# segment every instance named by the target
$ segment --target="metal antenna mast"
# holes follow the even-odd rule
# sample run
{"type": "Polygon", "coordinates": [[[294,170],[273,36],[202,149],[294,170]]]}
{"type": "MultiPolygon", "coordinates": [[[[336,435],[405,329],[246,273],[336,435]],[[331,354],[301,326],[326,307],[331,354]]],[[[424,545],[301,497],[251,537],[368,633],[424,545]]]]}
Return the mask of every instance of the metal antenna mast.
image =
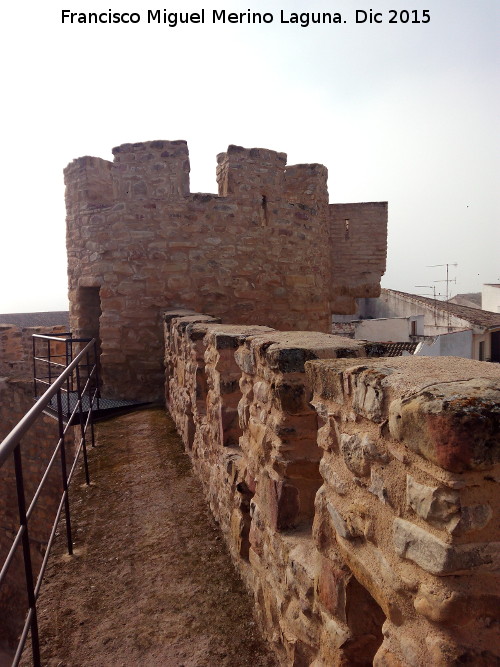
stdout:
{"type": "MultiPolygon", "coordinates": [[[[426,285],[416,285],[415,287],[419,288],[423,288],[430,289],[433,291],[434,306],[434,325],[437,326],[437,313],[436,292],[436,286],[434,285],[430,286],[426,285]]],[[[430,296],[427,294],[421,294],[424,296],[430,296]]]]}
{"type": "Polygon", "coordinates": [[[426,268],[446,267],[446,280],[437,280],[432,282],[446,282],[446,299],[447,307],[446,305],[447,319],[447,327],[449,333],[451,330],[451,313],[449,309],[449,303],[450,293],[449,286],[451,282],[456,283],[456,278],[452,279],[449,278],[449,266],[457,267],[459,263],[448,263],[444,264],[436,265],[431,265],[426,268]]]}

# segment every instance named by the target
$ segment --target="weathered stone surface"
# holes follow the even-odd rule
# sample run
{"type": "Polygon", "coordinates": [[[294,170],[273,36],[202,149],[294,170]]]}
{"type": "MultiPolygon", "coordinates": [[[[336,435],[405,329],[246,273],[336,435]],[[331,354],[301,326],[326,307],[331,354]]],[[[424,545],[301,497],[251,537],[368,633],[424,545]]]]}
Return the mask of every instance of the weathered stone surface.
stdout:
{"type": "Polygon", "coordinates": [[[384,391],[382,382],[392,371],[388,368],[374,368],[358,367],[350,371],[349,376],[353,398],[353,407],[356,412],[365,417],[377,423],[381,422],[385,418],[384,409],[384,391]]]}
{"type": "Polygon", "coordinates": [[[264,504],[268,507],[270,523],[275,530],[282,530],[293,527],[298,523],[300,510],[299,497],[299,493],[297,487],[289,483],[282,481],[278,481],[271,478],[266,478],[258,485],[257,490],[258,495],[263,498],[264,504]]]}
{"type": "Polygon", "coordinates": [[[341,437],[341,450],[347,467],[355,474],[361,477],[369,475],[372,462],[376,461],[380,456],[375,443],[371,437],[366,433],[362,434],[357,433],[350,435],[342,432],[341,437]]]}
{"type": "Polygon", "coordinates": [[[293,414],[308,411],[307,399],[308,397],[306,390],[303,384],[292,384],[283,382],[276,385],[274,389],[274,395],[277,403],[280,409],[289,414],[293,414]]]}
{"type": "Polygon", "coordinates": [[[351,540],[358,538],[363,537],[363,532],[355,525],[344,518],[338,510],[328,502],[327,508],[338,536],[344,539],[351,540]]]}
{"type": "Polygon", "coordinates": [[[331,457],[323,456],[319,465],[319,472],[326,483],[337,493],[342,497],[348,493],[349,486],[346,480],[339,475],[336,469],[336,465],[337,461],[331,457]]]}
{"type": "Polygon", "coordinates": [[[372,469],[371,472],[371,481],[368,490],[379,499],[382,503],[387,503],[387,491],[384,480],[383,476],[376,471],[372,469]]]}
{"type": "Polygon", "coordinates": [[[414,600],[414,606],[417,612],[435,623],[440,623],[446,626],[464,626],[472,623],[475,618],[489,618],[493,620],[500,620],[500,608],[498,604],[498,599],[493,593],[474,596],[469,595],[464,592],[451,590],[437,584],[422,584],[414,600]],[[471,617],[471,610],[475,611],[471,617]]]}
{"type": "Polygon", "coordinates": [[[418,516],[432,523],[443,524],[458,523],[460,516],[460,497],[458,493],[445,488],[431,487],[418,483],[411,475],[407,475],[407,481],[406,490],[408,506],[412,508],[418,516]]]}
{"type": "MultiPolygon", "coordinates": [[[[421,391],[432,377],[433,362],[442,371],[447,362],[412,359],[379,360],[319,359],[305,363],[306,373],[279,364],[281,350],[313,350],[318,357],[337,352],[329,336],[323,336],[328,345],[318,345],[318,337],[303,333],[271,332],[224,336],[220,324],[200,323],[177,329],[174,321],[168,336],[169,405],[176,414],[180,429],[194,429],[183,433],[215,516],[226,534],[234,558],[257,599],[258,617],[285,664],[334,666],[357,664],[402,665],[452,664],[462,656],[481,661],[484,655],[500,655],[494,641],[497,597],[494,592],[497,511],[495,473],[469,470],[453,475],[412,451],[403,440],[395,441],[387,425],[388,407],[421,391]],[[226,436],[237,428],[240,436],[225,448],[226,436]],[[269,364],[268,352],[274,344],[277,357],[269,364]]],[[[445,381],[453,383],[461,369],[452,361],[445,381]]]]}
{"type": "Polygon", "coordinates": [[[487,526],[493,517],[493,511],[490,505],[486,504],[480,504],[482,505],[461,506],[460,518],[457,524],[453,528],[451,532],[455,535],[459,535],[478,530],[480,530],[487,526]]]}
{"type": "Polygon", "coordinates": [[[440,540],[430,533],[407,521],[395,518],[393,526],[393,541],[396,552],[399,556],[412,560],[428,572],[439,576],[469,571],[479,568],[493,570],[499,566],[500,560],[500,548],[498,543],[481,543],[461,545],[450,545],[440,540]]]}
{"type": "Polygon", "coordinates": [[[382,645],[375,656],[373,663],[373,667],[406,667],[398,657],[384,645],[382,645]]]}
{"type": "Polygon", "coordinates": [[[318,429],[318,434],[317,438],[318,446],[327,451],[334,451],[338,450],[340,433],[339,432],[339,427],[334,417],[327,416],[327,422],[322,427],[318,429]]]}
{"type": "Polygon", "coordinates": [[[498,665],[498,656],[497,647],[499,643],[497,639],[496,646],[491,646],[485,649],[464,646],[451,641],[444,635],[431,633],[426,637],[425,641],[430,663],[438,665],[454,665],[463,664],[474,665],[474,667],[490,667],[498,665]]]}
{"type": "Polygon", "coordinates": [[[343,622],[346,622],[345,599],[345,587],[350,575],[348,568],[340,568],[329,560],[325,558],[321,558],[320,565],[315,584],[317,598],[320,604],[332,615],[338,618],[343,622]]]}
{"type": "Polygon", "coordinates": [[[412,450],[445,469],[454,472],[461,472],[467,470],[487,470],[500,461],[500,383],[485,379],[476,379],[445,384],[437,383],[422,391],[402,400],[395,401],[391,406],[389,420],[391,435],[403,442],[412,450]]]}
{"type": "Polygon", "coordinates": [[[235,354],[235,359],[239,366],[245,373],[252,374],[255,372],[255,360],[253,350],[240,347],[235,354]]]}

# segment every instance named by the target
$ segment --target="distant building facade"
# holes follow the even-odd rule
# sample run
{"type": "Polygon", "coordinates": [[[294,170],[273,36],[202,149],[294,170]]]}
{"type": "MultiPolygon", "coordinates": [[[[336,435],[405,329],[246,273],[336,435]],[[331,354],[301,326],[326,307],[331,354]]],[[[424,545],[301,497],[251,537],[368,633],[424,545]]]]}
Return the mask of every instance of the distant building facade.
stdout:
{"type": "Polygon", "coordinates": [[[423,329],[421,323],[415,337],[409,339],[417,341],[419,336],[425,338],[415,354],[437,356],[459,356],[484,361],[500,362],[500,315],[488,311],[388,289],[382,289],[379,298],[359,299],[356,316],[333,316],[333,332],[349,334],[349,326],[357,339],[361,338],[363,329],[367,331],[380,331],[381,335],[379,342],[401,340],[407,340],[406,335],[401,329],[402,318],[423,317],[423,329]]]}

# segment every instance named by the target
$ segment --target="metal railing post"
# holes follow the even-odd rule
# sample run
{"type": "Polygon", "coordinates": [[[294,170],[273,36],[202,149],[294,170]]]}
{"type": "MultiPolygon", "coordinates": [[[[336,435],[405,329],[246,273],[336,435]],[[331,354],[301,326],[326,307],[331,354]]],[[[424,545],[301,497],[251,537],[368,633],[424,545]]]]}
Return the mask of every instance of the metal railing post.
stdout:
{"type": "Polygon", "coordinates": [[[95,388],[92,386],[91,377],[94,373],[94,381],[96,381],[97,375],[97,364],[95,358],[95,344],[94,346],[94,363],[91,367],[90,360],[90,355],[88,350],[86,357],[87,364],[87,368],[93,368],[92,369],[88,377],[88,384],[87,388],[89,405],[89,421],[91,432],[91,446],[95,448],[95,438],[93,418],[94,400],[98,395],[97,384],[95,388]]]}
{"type": "MultiPolygon", "coordinates": [[[[66,382],[66,388],[67,390],[66,395],[67,413],[69,416],[71,407],[70,404],[70,392],[72,389],[72,381],[70,384],[70,376],[68,375],[66,382]]],[[[68,354],[68,340],[66,337],[65,342],[65,360],[66,368],[68,367],[70,359],[70,354],[68,354]]]]}
{"type": "Polygon", "coordinates": [[[83,456],[86,484],[89,485],[90,483],[88,463],[86,443],[85,428],[84,420],[83,415],[83,409],[82,402],[83,398],[81,390],[80,370],[78,365],[75,370],[76,370],[77,389],[78,402],[79,416],[81,437],[81,441],[83,456]]]}
{"type": "Polygon", "coordinates": [[[36,339],[33,335],[32,338],[32,347],[33,369],[33,380],[34,392],[34,396],[35,400],[38,397],[36,377],[36,339]]]}
{"type": "Polygon", "coordinates": [[[97,409],[99,409],[100,387],[99,359],[98,354],[97,343],[98,342],[94,341],[93,348],[94,353],[95,375],[96,390],[97,402],[97,409]]]}
{"type": "Polygon", "coordinates": [[[62,477],[64,501],[66,526],[67,542],[69,556],[73,554],[72,537],[69,500],[67,474],[65,441],[63,417],[61,394],[61,390],[58,388],[57,395],[57,406],[60,443],[60,453],[62,473],[62,477]]]}
{"type": "Polygon", "coordinates": [[[47,357],[48,375],[48,379],[49,387],[52,383],[51,372],[51,353],[50,348],[51,342],[49,338],[47,341],[47,357]]]}
{"type": "Polygon", "coordinates": [[[38,625],[36,609],[36,600],[34,590],[33,573],[26,512],[26,505],[20,446],[19,442],[13,451],[15,470],[16,484],[20,525],[24,530],[22,536],[22,542],[27,595],[29,608],[31,612],[31,621],[30,625],[31,633],[33,656],[33,664],[37,667],[41,665],[40,659],[39,640],[38,625]]]}

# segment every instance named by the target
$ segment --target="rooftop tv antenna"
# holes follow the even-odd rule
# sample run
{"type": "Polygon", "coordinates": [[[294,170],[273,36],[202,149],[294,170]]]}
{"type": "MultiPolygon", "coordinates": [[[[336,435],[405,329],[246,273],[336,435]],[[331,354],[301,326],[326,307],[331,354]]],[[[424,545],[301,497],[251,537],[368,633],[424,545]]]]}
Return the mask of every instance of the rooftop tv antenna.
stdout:
{"type": "Polygon", "coordinates": [[[447,327],[449,333],[452,329],[451,324],[451,313],[449,309],[450,289],[449,290],[450,283],[454,282],[456,285],[456,276],[454,279],[450,279],[449,274],[449,270],[451,266],[456,267],[458,266],[458,263],[445,263],[447,264],[431,265],[426,268],[446,267],[446,279],[442,280],[436,280],[432,282],[446,282],[446,295],[445,300],[447,304],[446,308],[447,318],[447,327]]]}
{"type": "MultiPolygon", "coordinates": [[[[414,287],[420,288],[424,288],[432,290],[434,302],[434,325],[437,326],[438,309],[436,301],[437,301],[436,296],[436,286],[434,285],[431,286],[427,285],[418,285],[414,287]]],[[[422,296],[431,296],[427,293],[423,294],[420,295],[422,296]]]]}
{"type": "MultiPolygon", "coordinates": [[[[433,290],[433,297],[435,301],[436,299],[436,286],[434,285],[431,286],[427,285],[417,285],[414,287],[420,288],[424,288],[428,289],[433,290]]],[[[423,296],[431,296],[427,293],[424,294],[424,293],[420,295],[423,296]]]]}

